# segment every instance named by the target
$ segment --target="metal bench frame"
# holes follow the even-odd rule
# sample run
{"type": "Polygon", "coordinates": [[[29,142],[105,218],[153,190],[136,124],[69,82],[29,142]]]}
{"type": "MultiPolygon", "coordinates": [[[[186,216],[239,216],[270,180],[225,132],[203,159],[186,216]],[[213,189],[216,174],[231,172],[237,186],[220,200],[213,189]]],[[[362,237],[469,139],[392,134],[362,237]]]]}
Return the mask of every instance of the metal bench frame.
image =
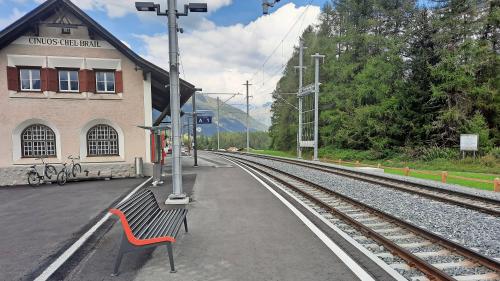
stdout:
{"type": "MultiPolygon", "coordinates": [[[[154,199],[154,194],[149,190],[145,190],[126,201],[120,204],[115,208],[108,210],[113,214],[117,215],[120,219],[123,231],[121,243],[114,267],[113,276],[119,276],[119,268],[124,254],[135,251],[166,245],[172,274],[176,272],[174,264],[173,251],[172,243],[176,242],[176,237],[183,223],[186,234],[188,232],[187,219],[187,209],[182,209],[162,210],[160,209],[156,200],[154,201],[157,208],[161,210],[158,212],[169,213],[174,213],[182,210],[181,215],[170,222],[168,226],[174,226],[174,235],[168,236],[153,237],[146,239],[140,239],[135,236],[131,228],[124,212],[119,208],[127,204],[127,201],[132,201],[135,197],[143,196],[148,193],[146,196],[152,196],[154,199]]],[[[150,227],[150,224],[142,226],[145,227],[150,227]]],[[[130,205],[134,205],[134,203],[130,203],[130,205]]]]}

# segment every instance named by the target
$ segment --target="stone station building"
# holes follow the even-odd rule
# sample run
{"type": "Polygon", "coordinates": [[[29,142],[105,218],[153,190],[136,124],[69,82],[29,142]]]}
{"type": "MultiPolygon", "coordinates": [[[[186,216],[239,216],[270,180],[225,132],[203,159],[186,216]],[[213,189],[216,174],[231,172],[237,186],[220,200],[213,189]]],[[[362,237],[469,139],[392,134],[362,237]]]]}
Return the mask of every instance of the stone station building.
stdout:
{"type": "MultiPolygon", "coordinates": [[[[68,161],[68,155],[80,156],[83,169],[107,171],[115,178],[134,175],[134,157],[142,157],[147,164],[151,160],[150,133],[136,126],[158,125],[169,113],[170,99],[168,84],[169,78],[168,72],[137,55],[123,43],[68,0],[48,0],[0,32],[0,185],[26,184],[26,173],[30,165],[42,163],[35,158],[46,157],[47,162],[57,165],[68,161]],[[162,112],[161,116],[153,121],[152,108],[162,112]]],[[[181,106],[189,99],[194,91],[195,86],[181,79],[181,106]]],[[[145,174],[150,174],[150,165],[145,164],[145,174]]]]}

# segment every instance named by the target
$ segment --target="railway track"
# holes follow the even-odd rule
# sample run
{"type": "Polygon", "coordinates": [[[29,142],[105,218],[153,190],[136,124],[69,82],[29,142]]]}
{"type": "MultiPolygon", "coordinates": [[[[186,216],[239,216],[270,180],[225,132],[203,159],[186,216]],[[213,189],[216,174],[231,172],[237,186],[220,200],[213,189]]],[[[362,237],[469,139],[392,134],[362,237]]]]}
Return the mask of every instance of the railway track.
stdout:
{"type": "Polygon", "coordinates": [[[350,235],[360,244],[373,253],[408,280],[457,280],[461,281],[484,280],[500,280],[500,262],[450,240],[421,228],[387,213],[311,182],[269,166],[251,160],[238,158],[233,155],[225,155],[235,161],[261,173],[272,179],[288,192],[303,202],[350,235]]]}
{"type": "Polygon", "coordinates": [[[411,183],[404,181],[375,175],[356,172],[314,163],[308,163],[301,161],[297,161],[290,159],[286,159],[262,155],[239,153],[236,154],[272,160],[300,166],[336,175],[341,176],[376,184],[425,197],[435,200],[459,206],[495,216],[500,218],[500,201],[493,199],[486,198],[449,190],[441,189],[421,184],[411,183]]]}

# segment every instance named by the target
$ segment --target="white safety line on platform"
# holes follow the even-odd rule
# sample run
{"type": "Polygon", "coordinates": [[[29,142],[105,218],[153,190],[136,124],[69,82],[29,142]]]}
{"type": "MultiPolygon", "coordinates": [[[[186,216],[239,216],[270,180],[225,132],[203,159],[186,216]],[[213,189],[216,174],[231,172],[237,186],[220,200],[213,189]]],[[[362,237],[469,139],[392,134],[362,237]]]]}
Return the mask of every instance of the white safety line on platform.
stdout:
{"type": "MultiPolygon", "coordinates": [[[[263,175],[259,172],[254,170],[250,171],[246,168],[235,162],[229,159],[224,157],[227,160],[231,162],[239,167],[248,173],[265,187],[286,206],[318,237],[356,276],[363,281],[376,281],[361,267],[344,251],[334,242],[322,231],[315,225],[301,212],[297,209],[288,201],[271,187],[261,179],[257,176],[255,174],[268,178],[263,175]]],[[[271,182],[275,182],[271,180],[271,182]]]]}
{"type": "MultiPolygon", "coordinates": [[[[33,281],[44,281],[48,279],[55,272],[89,239],[89,237],[97,231],[101,225],[109,219],[111,215],[110,213],[106,213],[97,223],[84,234],[75,242],[63,253],[52,263],[33,281]]],[[[123,199],[119,202],[121,203],[130,198],[134,194],[148,182],[153,178],[151,177],[145,181],[138,186],[133,190],[123,199]]]]}

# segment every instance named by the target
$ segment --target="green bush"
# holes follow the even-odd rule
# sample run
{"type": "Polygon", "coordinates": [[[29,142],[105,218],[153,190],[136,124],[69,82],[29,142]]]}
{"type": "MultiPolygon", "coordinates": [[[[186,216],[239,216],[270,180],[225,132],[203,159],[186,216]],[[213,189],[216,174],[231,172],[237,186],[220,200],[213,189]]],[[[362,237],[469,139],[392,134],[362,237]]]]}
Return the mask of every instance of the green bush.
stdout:
{"type": "Polygon", "coordinates": [[[488,156],[491,156],[497,160],[500,160],[500,147],[496,147],[492,148],[488,153],[488,156]]]}
{"type": "Polygon", "coordinates": [[[431,148],[423,148],[421,152],[420,159],[426,161],[431,161],[437,159],[448,159],[446,160],[458,159],[460,155],[460,153],[458,149],[451,148],[429,147],[431,148]]]}
{"type": "Polygon", "coordinates": [[[494,156],[489,154],[481,158],[481,161],[480,159],[481,164],[487,167],[494,167],[496,164],[497,160],[494,156]]]}

